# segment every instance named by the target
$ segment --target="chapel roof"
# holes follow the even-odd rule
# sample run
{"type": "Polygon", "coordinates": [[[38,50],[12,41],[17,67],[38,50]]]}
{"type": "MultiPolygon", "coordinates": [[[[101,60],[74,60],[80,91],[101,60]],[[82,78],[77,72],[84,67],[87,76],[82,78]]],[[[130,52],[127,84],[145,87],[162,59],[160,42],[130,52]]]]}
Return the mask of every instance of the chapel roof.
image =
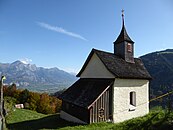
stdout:
{"type": "Polygon", "coordinates": [[[59,96],[59,98],[66,102],[74,104],[81,107],[88,108],[103,92],[109,88],[114,81],[114,79],[96,79],[82,78],[77,81],[63,93],[59,96]]]}
{"type": "Polygon", "coordinates": [[[127,62],[123,59],[117,55],[116,54],[103,51],[94,49],[93,48],[89,55],[87,59],[79,73],[78,72],[77,77],[81,77],[80,76],[85,69],[90,60],[94,53],[96,54],[105,66],[109,72],[110,72],[116,77],[114,78],[118,78],[141,79],[151,79],[151,77],[147,70],[146,69],[141,59],[137,58],[134,58],[134,63],[131,63],[127,62]]]}

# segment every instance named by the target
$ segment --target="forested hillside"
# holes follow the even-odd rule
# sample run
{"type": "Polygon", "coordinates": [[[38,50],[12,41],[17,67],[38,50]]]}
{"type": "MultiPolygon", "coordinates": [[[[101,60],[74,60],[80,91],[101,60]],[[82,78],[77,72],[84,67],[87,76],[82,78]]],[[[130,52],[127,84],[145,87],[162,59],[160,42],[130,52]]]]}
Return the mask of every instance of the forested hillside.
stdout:
{"type": "MultiPolygon", "coordinates": [[[[150,83],[150,98],[155,98],[153,97],[158,96],[171,91],[173,90],[173,49],[166,49],[168,50],[154,52],[140,57],[144,63],[145,65],[145,66],[151,75],[152,77],[152,79],[150,83]]],[[[168,103],[166,103],[167,97],[166,97],[162,100],[160,100],[160,101],[163,107],[164,106],[168,103]]],[[[171,99],[173,97],[172,95],[171,99]]],[[[155,103],[158,104],[158,103],[159,102],[155,103]]]]}

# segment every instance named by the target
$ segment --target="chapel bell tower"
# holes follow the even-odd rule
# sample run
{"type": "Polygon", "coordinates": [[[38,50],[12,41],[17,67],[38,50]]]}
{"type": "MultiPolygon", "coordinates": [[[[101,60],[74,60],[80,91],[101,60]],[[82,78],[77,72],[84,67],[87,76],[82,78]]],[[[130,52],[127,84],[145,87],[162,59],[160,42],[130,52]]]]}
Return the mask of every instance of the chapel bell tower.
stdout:
{"type": "Polygon", "coordinates": [[[126,29],[125,30],[124,19],[124,10],[122,10],[122,28],[120,33],[118,37],[114,43],[114,54],[115,54],[123,58],[126,62],[133,63],[134,63],[134,43],[128,35],[126,29]]]}

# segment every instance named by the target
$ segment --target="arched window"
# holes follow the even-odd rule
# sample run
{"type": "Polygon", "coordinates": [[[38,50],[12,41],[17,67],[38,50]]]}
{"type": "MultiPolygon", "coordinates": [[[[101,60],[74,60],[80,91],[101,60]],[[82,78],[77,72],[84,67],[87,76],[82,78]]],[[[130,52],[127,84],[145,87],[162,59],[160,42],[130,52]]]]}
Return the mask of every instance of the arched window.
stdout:
{"type": "Polygon", "coordinates": [[[136,92],[132,91],[131,93],[130,91],[130,105],[135,106],[136,106],[136,92]]]}

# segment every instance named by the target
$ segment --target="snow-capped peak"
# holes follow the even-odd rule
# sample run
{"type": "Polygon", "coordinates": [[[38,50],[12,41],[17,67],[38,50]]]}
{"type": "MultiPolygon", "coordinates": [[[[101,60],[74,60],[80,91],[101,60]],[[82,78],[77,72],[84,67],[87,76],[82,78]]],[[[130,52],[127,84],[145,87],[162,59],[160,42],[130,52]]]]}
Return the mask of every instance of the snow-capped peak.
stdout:
{"type": "Polygon", "coordinates": [[[24,64],[29,64],[33,61],[31,59],[25,58],[24,59],[20,59],[18,60],[24,64]]]}

